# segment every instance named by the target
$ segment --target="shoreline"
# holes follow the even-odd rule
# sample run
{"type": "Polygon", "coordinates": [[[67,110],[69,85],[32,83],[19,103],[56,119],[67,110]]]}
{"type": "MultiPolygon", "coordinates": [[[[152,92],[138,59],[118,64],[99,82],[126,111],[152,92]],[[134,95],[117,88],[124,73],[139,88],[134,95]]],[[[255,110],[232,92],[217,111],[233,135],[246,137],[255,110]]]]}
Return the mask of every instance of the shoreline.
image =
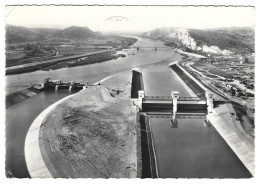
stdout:
{"type": "Polygon", "coordinates": [[[36,95],[41,92],[41,90],[36,88],[34,87],[36,86],[32,86],[23,90],[12,93],[5,96],[5,105],[6,109],[18,103],[31,97],[36,95]]]}
{"type": "Polygon", "coordinates": [[[38,61],[34,63],[27,63],[22,65],[18,65],[7,67],[5,69],[5,75],[12,75],[25,73],[43,70],[54,70],[63,68],[68,67],[73,67],[77,66],[86,65],[103,62],[111,60],[116,59],[119,57],[116,53],[118,51],[123,49],[124,47],[129,48],[133,45],[139,40],[135,38],[130,36],[129,36],[127,37],[136,39],[134,42],[130,42],[126,45],[121,45],[119,49],[115,48],[106,49],[102,49],[97,51],[87,52],[87,53],[69,56],[62,56],[58,58],[44,60],[42,61],[38,61]],[[72,61],[70,60],[75,60],[76,62],[69,62],[67,61],[72,61]],[[107,55],[103,56],[103,55],[109,53],[109,55],[107,55]],[[97,58],[94,57],[97,56],[97,58]]]}
{"type": "Polygon", "coordinates": [[[192,56],[198,58],[206,58],[206,57],[198,54],[187,52],[184,51],[180,49],[173,49],[176,51],[182,54],[187,54],[185,55],[192,56]]]}
{"type": "MultiPolygon", "coordinates": [[[[56,59],[48,60],[35,63],[31,63],[27,64],[14,66],[5,68],[5,75],[12,75],[26,73],[40,70],[46,68],[51,67],[57,64],[59,64],[65,62],[69,60],[78,59],[93,56],[100,56],[103,54],[115,52],[114,48],[113,50],[106,50],[98,51],[91,53],[89,53],[78,55],[67,57],[60,58],[56,59]]],[[[95,61],[89,61],[89,63],[85,63],[83,64],[81,63],[76,65],[76,64],[72,66],[84,65],[96,63],[100,62],[104,62],[115,58],[106,58],[108,59],[103,59],[95,61]]],[[[64,68],[64,66],[60,66],[56,69],[64,68]]]]}
{"type": "Polygon", "coordinates": [[[37,117],[33,122],[30,127],[27,133],[25,141],[25,145],[24,149],[25,155],[26,164],[30,175],[33,178],[52,178],[52,176],[47,167],[42,157],[42,154],[40,149],[39,140],[40,131],[39,131],[42,124],[42,123],[51,112],[60,104],[66,100],[74,96],[75,94],[68,96],[56,102],[47,108],[41,113],[37,117]]]}

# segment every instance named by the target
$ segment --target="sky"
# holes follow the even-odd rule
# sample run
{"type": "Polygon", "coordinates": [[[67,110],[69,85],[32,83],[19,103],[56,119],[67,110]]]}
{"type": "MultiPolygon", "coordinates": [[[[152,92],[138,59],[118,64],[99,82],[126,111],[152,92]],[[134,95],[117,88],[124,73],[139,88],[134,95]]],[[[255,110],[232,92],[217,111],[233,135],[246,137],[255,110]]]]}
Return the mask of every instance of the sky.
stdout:
{"type": "Polygon", "coordinates": [[[34,27],[66,28],[72,26],[85,26],[94,31],[108,32],[113,31],[126,31],[143,32],[162,27],[204,28],[233,27],[255,27],[255,9],[252,7],[196,7],[188,6],[184,7],[176,6],[114,6],[7,6],[5,13],[6,18],[5,20],[6,24],[36,28],[34,27]]]}

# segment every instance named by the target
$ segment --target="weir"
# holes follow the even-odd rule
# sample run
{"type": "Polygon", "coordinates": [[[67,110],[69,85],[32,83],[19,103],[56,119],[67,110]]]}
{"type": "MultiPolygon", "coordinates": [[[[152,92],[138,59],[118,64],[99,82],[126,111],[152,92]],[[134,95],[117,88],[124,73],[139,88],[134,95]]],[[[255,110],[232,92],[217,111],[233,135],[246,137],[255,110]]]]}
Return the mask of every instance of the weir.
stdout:
{"type": "Polygon", "coordinates": [[[170,96],[145,96],[144,90],[140,90],[138,93],[138,106],[139,112],[144,112],[149,116],[155,118],[170,118],[172,122],[172,127],[177,127],[177,118],[202,118],[208,121],[207,114],[212,112],[213,108],[213,94],[208,92],[206,95],[206,99],[200,99],[196,97],[179,97],[180,95],[178,91],[172,91],[170,96]]]}
{"type": "Polygon", "coordinates": [[[88,84],[84,84],[78,83],[74,81],[70,82],[63,82],[60,80],[52,80],[49,78],[47,78],[41,85],[42,89],[44,90],[55,89],[55,91],[66,89],[70,90],[68,91],[77,90],[81,90],[87,88],[88,84]]]}

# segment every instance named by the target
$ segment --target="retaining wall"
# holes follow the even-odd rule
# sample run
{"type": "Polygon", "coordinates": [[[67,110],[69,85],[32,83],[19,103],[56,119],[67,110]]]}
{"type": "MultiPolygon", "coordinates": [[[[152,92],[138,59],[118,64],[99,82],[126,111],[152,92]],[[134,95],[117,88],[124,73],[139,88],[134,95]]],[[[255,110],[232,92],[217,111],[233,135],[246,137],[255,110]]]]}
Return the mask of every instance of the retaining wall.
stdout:
{"type": "Polygon", "coordinates": [[[140,90],[144,90],[144,86],[142,73],[141,73],[137,71],[133,70],[132,73],[132,81],[131,94],[131,98],[138,98],[138,91],[140,90]]]}
{"type": "Polygon", "coordinates": [[[156,160],[154,148],[151,131],[149,119],[145,114],[139,113],[136,115],[139,116],[139,120],[138,122],[140,126],[140,129],[141,149],[142,167],[141,178],[158,178],[157,162],[156,160]]]}
{"type": "Polygon", "coordinates": [[[170,66],[171,69],[176,72],[179,76],[187,85],[199,98],[205,98],[205,90],[199,85],[183,71],[177,64],[174,64],[170,66]]]}

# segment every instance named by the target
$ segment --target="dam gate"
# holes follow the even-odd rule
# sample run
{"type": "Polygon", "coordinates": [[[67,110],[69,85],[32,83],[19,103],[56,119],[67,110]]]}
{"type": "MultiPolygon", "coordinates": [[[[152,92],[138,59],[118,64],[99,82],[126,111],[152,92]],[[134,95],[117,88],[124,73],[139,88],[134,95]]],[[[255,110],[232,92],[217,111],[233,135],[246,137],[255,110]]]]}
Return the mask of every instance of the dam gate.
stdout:
{"type": "Polygon", "coordinates": [[[154,118],[170,118],[172,127],[177,128],[178,126],[177,119],[189,118],[190,119],[195,118],[207,119],[207,114],[212,112],[213,108],[213,94],[207,92],[205,98],[191,97],[180,97],[179,92],[177,91],[172,91],[171,96],[145,96],[145,92],[142,90],[138,92],[138,107],[140,112],[146,113],[149,117],[154,118]]]}

